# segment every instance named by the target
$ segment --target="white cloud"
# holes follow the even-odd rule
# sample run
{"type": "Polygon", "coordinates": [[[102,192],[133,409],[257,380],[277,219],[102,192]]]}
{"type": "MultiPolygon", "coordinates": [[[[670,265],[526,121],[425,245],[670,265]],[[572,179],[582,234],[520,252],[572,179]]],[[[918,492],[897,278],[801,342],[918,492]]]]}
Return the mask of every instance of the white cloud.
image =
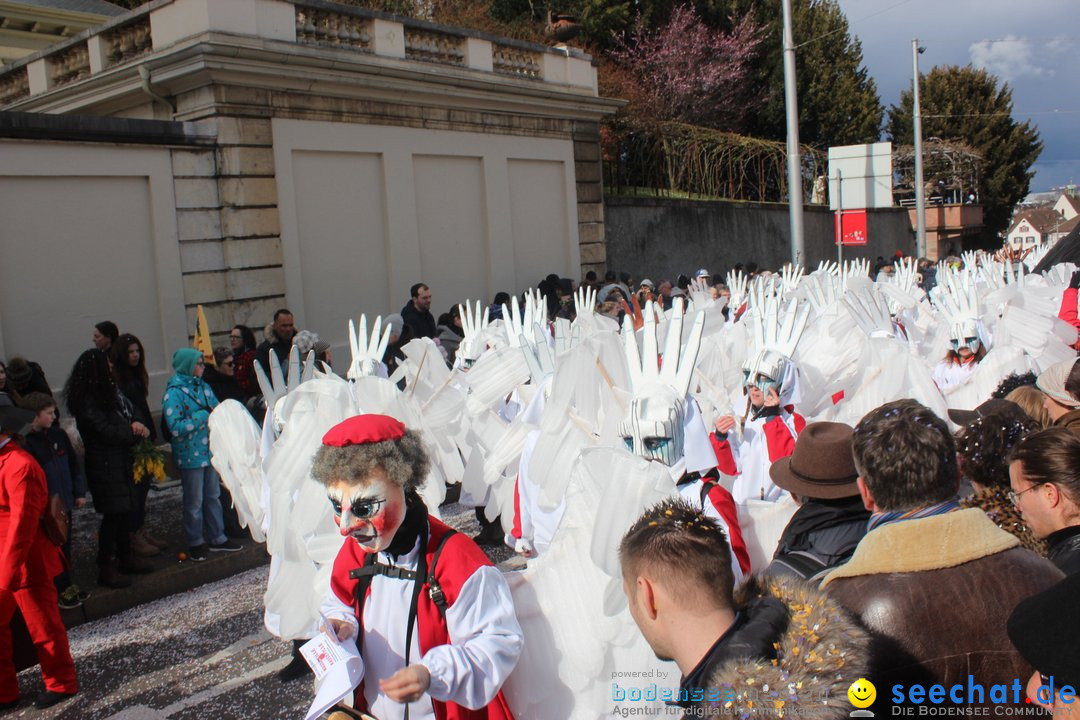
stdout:
{"type": "Polygon", "coordinates": [[[1073,43],[1070,37],[1063,35],[1059,35],[1050,40],[1045,47],[1049,51],[1056,53],[1063,52],[1070,49],[1073,43]]]}
{"type": "Polygon", "coordinates": [[[1028,39],[1009,34],[1005,38],[994,40],[981,40],[969,46],[969,54],[972,64],[978,68],[982,68],[1008,82],[1022,77],[1030,77],[1053,76],[1055,71],[1051,68],[1041,67],[1035,60],[1032,44],[1028,39]]]}

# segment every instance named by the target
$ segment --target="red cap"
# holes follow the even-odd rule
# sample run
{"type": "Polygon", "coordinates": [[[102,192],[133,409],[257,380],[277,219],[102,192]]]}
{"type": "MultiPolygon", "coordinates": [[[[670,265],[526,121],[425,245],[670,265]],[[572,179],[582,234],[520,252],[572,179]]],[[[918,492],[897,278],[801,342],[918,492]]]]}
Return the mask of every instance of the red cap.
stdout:
{"type": "Polygon", "coordinates": [[[400,440],[407,430],[403,424],[391,416],[373,414],[365,414],[348,418],[332,428],[323,436],[322,445],[337,447],[375,443],[392,440],[400,440]]]}

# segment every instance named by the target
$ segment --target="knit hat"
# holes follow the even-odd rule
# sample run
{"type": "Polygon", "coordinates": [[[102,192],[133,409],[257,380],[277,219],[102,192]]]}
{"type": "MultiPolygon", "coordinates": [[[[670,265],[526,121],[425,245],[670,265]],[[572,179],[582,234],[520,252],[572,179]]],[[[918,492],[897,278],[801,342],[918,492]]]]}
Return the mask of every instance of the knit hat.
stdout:
{"type": "Polygon", "coordinates": [[[32,371],[26,359],[19,356],[16,356],[11,358],[6,368],[8,379],[20,394],[24,394],[29,385],[32,375],[32,371]]]}
{"type": "Polygon", "coordinates": [[[172,359],[172,367],[177,374],[184,375],[193,376],[195,368],[198,362],[203,359],[203,353],[195,348],[180,348],[174,352],[172,359]]]}
{"type": "Polygon", "coordinates": [[[383,317],[383,325],[391,327],[391,335],[401,336],[404,325],[404,320],[400,314],[396,313],[383,317]]]}
{"type": "Polygon", "coordinates": [[[300,330],[293,338],[293,345],[298,349],[301,359],[305,358],[310,351],[314,349],[319,340],[318,334],[308,330],[300,330]]]}
{"type": "Polygon", "coordinates": [[[1054,364],[1042,372],[1037,378],[1036,387],[1044,393],[1059,403],[1070,408],[1080,408],[1080,402],[1071,396],[1065,388],[1065,384],[1074,365],[1078,361],[1071,359],[1054,364]]]}

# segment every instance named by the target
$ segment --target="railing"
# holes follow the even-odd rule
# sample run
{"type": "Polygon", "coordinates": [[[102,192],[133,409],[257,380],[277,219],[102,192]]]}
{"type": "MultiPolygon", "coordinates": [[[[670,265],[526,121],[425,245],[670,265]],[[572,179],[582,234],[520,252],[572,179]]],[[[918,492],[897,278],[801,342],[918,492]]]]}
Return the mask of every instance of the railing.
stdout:
{"type": "Polygon", "coordinates": [[[328,0],[266,0],[256,5],[258,36],[253,35],[250,17],[223,13],[199,14],[205,0],[157,0],[0,69],[0,107],[18,104],[59,87],[82,81],[150,54],[157,53],[203,33],[257,37],[270,42],[343,49],[386,58],[451,66],[471,72],[541,82],[596,96],[596,75],[590,57],[577,50],[557,50],[539,45],[332,2],[328,0]],[[185,17],[188,23],[177,23],[177,16],[185,17]]]}
{"type": "Polygon", "coordinates": [[[28,74],[26,68],[22,67],[10,72],[4,75],[0,76],[0,105],[8,104],[29,96],[30,92],[28,74]]]}
{"type": "Polygon", "coordinates": [[[343,46],[354,48],[363,52],[372,52],[371,20],[344,13],[297,5],[295,9],[297,42],[309,44],[343,46]]]}
{"type": "Polygon", "coordinates": [[[542,80],[542,57],[541,53],[521,49],[496,43],[493,48],[493,68],[494,72],[524,78],[542,80]]]}
{"type": "Polygon", "coordinates": [[[151,29],[149,15],[143,15],[134,22],[116,27],[102,34],[106,49],[105,60],[105,67],[110,67],[124,63],[152,51],[151,29]]]}
{"type": "Polygon", "coordinates": [[[50,64],[52,85],[56,86],[79,80],[89,76],[91,71],[88,48],[85,42],[68,48],[62,52],[56,54],[51,60],[50,64]]]}
{"type": "Polygon", "coordinates": [[[414,27],[406,26],[404,30],[406,59],[460,66],[465,66],[465,38],[461,36],[414,27]]]}

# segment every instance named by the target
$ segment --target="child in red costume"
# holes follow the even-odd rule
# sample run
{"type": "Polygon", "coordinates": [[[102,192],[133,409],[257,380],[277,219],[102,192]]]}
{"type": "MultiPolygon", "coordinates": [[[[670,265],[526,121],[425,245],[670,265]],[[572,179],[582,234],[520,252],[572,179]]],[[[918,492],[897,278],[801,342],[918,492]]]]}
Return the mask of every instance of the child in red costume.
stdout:
{"type": "Polygon", "coordinates": [[[33,413],[12,407],[9,402],[0,404],[0,708],[14,707],[20,700],[9,624],[17,606],[21,611],[37,651],[45,687],[34,703],[37,708],[47,708],[78,693],[75,669],[70,653],[66,629],[59,615],[57,592],[52,579],[64,569],[59,550],[45,535],[41,522],[49,497],[44,472],[31,455],[16,445],[13,435],[33,419],[33,413]]]}
{"type": "Polygon", "coordinates": [[[312,476],[325,485],[345,541],[335,560],[329,592],[321,609],[340,639],[356,637],[365,666],[363,679],[353,704],[383,720],[402,717],[411,720],[508,720],[513,717],[499,689],[517,663],[522,647],[522,636],[506,581],[472,540],[431,517],[415,489],[427,478],[429,462],[418,434],[387,415],[363,415],[350,418],[328,431],[313,461],[312,476]]]}

